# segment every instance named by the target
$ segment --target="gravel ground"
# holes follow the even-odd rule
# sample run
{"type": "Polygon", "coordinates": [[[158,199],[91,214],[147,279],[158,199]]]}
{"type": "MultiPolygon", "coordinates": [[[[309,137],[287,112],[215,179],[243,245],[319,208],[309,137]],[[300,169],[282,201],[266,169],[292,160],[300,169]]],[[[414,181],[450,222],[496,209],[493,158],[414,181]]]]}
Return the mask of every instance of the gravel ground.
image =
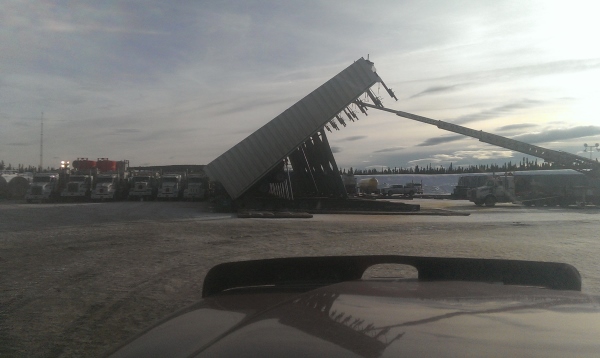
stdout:
{"type": "Polygon", "coordinates": [[[354,215],[316,215],[311,219],[239,219],[227,214],[211,213],[207,203],[162,202],[128,202],[89,204],[25,204],[18,202],[0,202],[0,357],[67,357],[100,356],[157,320],[200,299],[203,278],[209,268],[221,262],[273,257],[369,254],[392,254],[463,257],[504,258],[569,262],[582,272],[585,293],[600,294],[600,269],[596,263],[600,249],[596,234],[600,231],[599,211],[595,209],[524,208],[508,204],[491,208],[478,208],[465,201],[414,200],[425,208],[450,209],[472,215],[468,216],[388,216],[354,215]]]}

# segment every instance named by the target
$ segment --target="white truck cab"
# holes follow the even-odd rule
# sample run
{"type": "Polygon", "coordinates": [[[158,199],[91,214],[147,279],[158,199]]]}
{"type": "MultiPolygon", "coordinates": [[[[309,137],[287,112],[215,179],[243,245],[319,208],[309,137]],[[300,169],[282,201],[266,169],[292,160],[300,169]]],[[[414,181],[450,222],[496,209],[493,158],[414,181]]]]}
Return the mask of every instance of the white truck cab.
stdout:
{"type": "Polygon", "coordinates": [[[183,197],[183,193],[184,177],[182,174],[169,173],[161,175],[160,183],[158,191],[157,198],[162,199],[178,199],[183,197]]]}
{"type": "Polygon", "coordinates": [[[32,182],[29,187],[26,194],[26,201],[29,202],[39,201],[40,202],[49,201],[55,199],[59,194],[59,182],[60,178],[58,173],[35,173],[32,182]]]}

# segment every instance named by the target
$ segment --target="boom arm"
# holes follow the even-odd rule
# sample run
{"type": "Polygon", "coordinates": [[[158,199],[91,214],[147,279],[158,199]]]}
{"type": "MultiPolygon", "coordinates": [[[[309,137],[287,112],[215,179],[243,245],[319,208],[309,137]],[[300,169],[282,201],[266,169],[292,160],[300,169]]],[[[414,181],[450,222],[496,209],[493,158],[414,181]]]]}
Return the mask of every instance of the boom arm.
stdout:
{"type": "Polygon", "coordinates": [[[569,168],[577,169],[588,168],[596,171],[600,170],[600,163],[577,155],[545,148],[490,133],[471,129],[466,127],[409,113],[390,109],[358,101],[357,105],[367,107],[373,108],[392,113],[402,117],[436,126],[441,129],[464,135],[478,139],[479,141],[494,145],[543,159],[546,161],[564,165],[569,168]]]}

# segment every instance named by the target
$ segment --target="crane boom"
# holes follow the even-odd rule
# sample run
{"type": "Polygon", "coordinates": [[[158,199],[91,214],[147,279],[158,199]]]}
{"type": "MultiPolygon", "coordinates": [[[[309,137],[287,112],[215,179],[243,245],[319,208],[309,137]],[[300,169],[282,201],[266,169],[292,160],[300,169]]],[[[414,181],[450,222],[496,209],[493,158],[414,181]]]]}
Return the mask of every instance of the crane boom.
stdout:
{"type": "Polygon", "coordinates": [[[436,126],[441,129],[471,137],[478,139],[479,141],[522,153],[543,159],[547,162],[551,162],[562,165],[574,169],[591,169],[595,171],[600,171],[600,163],[590,159],[573,154],[549,149],[508,138],[479,130],[476,130],[466,127],[405,112],[374,105],[357,100],[357,105],[376,109],[393,113],[399,116],[421,122],[436,126]]]}

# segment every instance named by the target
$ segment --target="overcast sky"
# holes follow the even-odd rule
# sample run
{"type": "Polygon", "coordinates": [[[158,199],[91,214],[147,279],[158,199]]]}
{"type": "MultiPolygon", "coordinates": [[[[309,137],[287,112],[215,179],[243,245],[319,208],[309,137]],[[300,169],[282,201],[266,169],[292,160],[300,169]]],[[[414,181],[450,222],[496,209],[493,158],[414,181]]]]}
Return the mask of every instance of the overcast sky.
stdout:
{"type": "MultiPolygon", "coordinates": [[[[73,160],[78,157],[128,159],[132,165],[207,164],[358,59],[369,56],[383,80],[395,91],[399,101],[392,100],[381,90],[385,106],[589,157],[582,145],[600,143],[600,124],[597,105],[600,93],[600,23],[597,19],[600,6],[592,1],[272,1],[24,1],[0,0],[0,158],[6,163],[39,165],[41,115],[44,119],[44,166],[54,166],[61,160],[73,160]]],[[[360,168],[390,166],[474,164],[495,160],[518,162],[524,156],[388,113],[369,110],[369,115],[328,136],[339,166],[360,168]]]]}

